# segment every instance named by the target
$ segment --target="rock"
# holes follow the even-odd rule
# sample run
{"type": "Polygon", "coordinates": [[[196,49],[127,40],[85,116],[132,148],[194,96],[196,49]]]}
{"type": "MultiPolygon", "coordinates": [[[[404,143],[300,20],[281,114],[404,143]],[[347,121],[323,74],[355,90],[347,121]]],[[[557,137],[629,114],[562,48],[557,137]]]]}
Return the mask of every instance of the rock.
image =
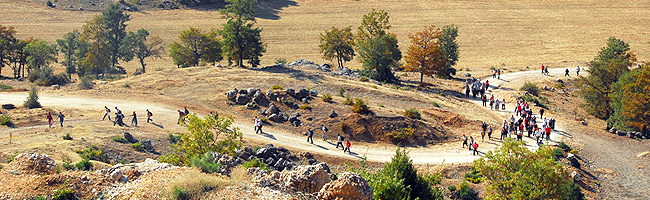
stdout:
{"type": "Polygon", "coordinates": [[[288,64],[289,66],[293,66],[308,65],[313,65],[314,63],[314,62],[307,60],[301,59],[299,59],[294,62],[288,64]]]}
{"type": "Polygon", "coordinates": [[[7,110],[11,109],[15,109],[16,108],[14,104],[2,104],[2,108],[7,110]]]}
{"type": "Polygon", "coordinates": [[[245,94],[242,94],[237,97],[235,102],[240,105],[244,105],[248,103],[251,99],[250,96],[249,96],[245,94]]]}
{"type": "Polygon", "coordinates": [[[110,180],[114,181],[112,182],[116,182],[118,181],[122,178],[123,174],[124,173],[120,170],[116,170],[112,172],[109,175],[110,180]]]}
{"type": "Polygon", "coordinates": [[[358,174],[351,172],[345,172],[336,180],[328,183],[324,185],[318,193],[318,199],[327,200],[373,200],[373,190],[365,179],[358,174]]]}
{"type": "Polygon", "coordinates": [[[295,90],[293,89],[287,89],[286,92],[287,95],[294,96],[295,94],[295,90]]]}
{"type": "Polygon", "coordinates": [[[260,148],[256,153],[257,157],[264,159],[265,159],[269,158],[273,156],[275,152],[274,153],[275,148],[271,147],[272,148],[264,147],[262,148],[260,148]]]}
{"type": "Polygon", "coordinates": [[[151,141],[152,140],[149,139],[141,141],[142,146],[145,151],[150,152],[154,152],[155,150],[151,143],[151,141]]]}
{"type": "Polygon", "coordinates": [[[575,155],[571,153],[568,153],[567,156],[567,160],[569,161],[570,165],[576,168],[580,168],[580,164],[575,155]]]}
{"type": "Polygon", "coordinates": [[[310,193],[316,193],[326,184],[330,181],[329,176],[323,165],[310,165],[306,166],[299,166],[294,170],[287,170],[280,172],[274,171],[263,177],[253,181],[254,185],[261,187],[266,187],[282,191],[310,193]]]}
{"type": "Polygon", "coordinates": [[[268,106],[270,102],[269,101],[261,92],[257,91],[253,96],[252,102],[253,102],[259,105],[264,106],[268,106]]]}
{"type": "Polygon", "coordinates": [[[309,96],[309,91],[305,89],[301,89],[293,96],[297,99],[301,99],[305,98],[309,96]]]}
{"type": "Polygon", "coordinates": [[[61,89],[60,88],[60,85],[54,84],[56,85],[52,85],[52,89],[57,90],[61,89]]]}
{"type": "Polygon", "coordinates": [[[245,94],[243,95],[248,94],[248,90],[246,90],[242,89],[237,92],[240,94],[245,94]]]}
{"type": "Polygon", "coordinates": [[[559,79],[556,81],[562,84],[564,83],[564,81],[560,79],[559,79]]]}
{"type": "Polygon", "coordinates": [[[255,94],[258,90],[254,88],[248,88],[247,90],[247,94],[251,95],[255,94]]]}
{"type": "Polygon", "coordinates": [[[297,121],[298,121],[298,117],[302,116],[301,115],[301,114],[297,112],[293,114],[289,117],[288,121],[292,122],[297,121]]]}
{"type": "Polygon", "coordinates": [[[234,101],[236,100],[238,91],[236,90],[238,89],[233,89],[235,90],[231,90],[225,93],[226,96],[228,100],[235,102],[234,101]]]}
{"type": "Polygon", "coordinates": [[[55,172],[56,165],[54,160],[49,157],[48,155],[36,153],[21,153],[13,159],[13,160],[10,164],[10,169],[15,171],[22,172],[28,174],[51,174],[55,172]]]}
{"type": "Polygon", "coordinates": [[[271,103],[268,109],[263,112],[263,114],[267,115],[278,114],[280,111],[275,104],[271,103]]]}
{"type": "Polygon", "coordinates": [[[573,171],[570,175],[573,180],[577,182],[581,181],[581,176],[577,171],[573,171]]]}
{"type": "Polygon", "coordinates": [[[296,120],[290,123],[292,124],[292,125],[296,127],[299,127],[301,125],[301,121],[300,120],[296,120]]]}
{"type": "Polygon", "coordinates": [[[333,108],[328,115],[330,118],[334,118],[338,116],[338,115],[333,108]]]}
{"type": "Polygon", "coordinates": [[[581,121],[581,124],[586,126],[587,124],[587,122],[585,121],[581,121]]]}
{"type": "Polygon", "coordinates": [[[616,131],[617,135],[622,136],[627,136],[627,132],[623,131],[617,131],[617,133],[616,131]]]}
{"type": "Polygon", "coordinates": [[[303,103],[308,103],[308,99],[306,98],[302,98],[301,101],[303,103]]]}
{"type": "Polygon", "coordinates": [[[313,97],[318,96],[318,92],[316,90],[312,89],[309,90],[309,95],[313,96],[315,96],[313,97]]]}
{"type": "Polygon", "coordinates": [[[470,77],[473,76],[469,73],[466,73],[465,75],[466,77],[470,77]]]}
{"type": "Polygon", "coordinates": [[[312,121],[314,119],[311,117],[307,117],[306,120],[308,121],[312,121]]]}
{"type": "Polygon", "coordinates": [[[130,143],[136,143],[139,141],[133,137],[129,132],[124,132],[124,138],[130,143]]]}
{"type": "Polygon", "coordinates": [[[123,175],[122,175],[118,181],[121,183],[125,183],[129,181],[129,178],[127,176],[123,175]]]}
{"type": "Polygon", "coordinates": [[[635,137],[641,139],[643,135],[642,134],[641,132],[636,132],[635,135],[635,137]]]}
{"type": "Polygon", "coordinates": [[[277,114],[272,114],[267,118],[270,120],[274,122],[280,123],[284,121],[284,118],[281,116],[277,114]]]}
{"type": "Polygon", "coordinates": [[[617,130],[616,127],[612,127],[609,131],[610,133],[615,134],[617,130]]]}
{"type": "Polygon", "coordinates": [[[318,163],[318,161],[316,159],[312,158],[310,159],[308,159],[307,162],[311,165],[318,163]]]}
{"type": "Polygon", "coordinates": [[[251,168],[247,169],[247,174],[252,176],[255,179],[261,179],[263,177],[268,175],[269,173],[268,171],[261,169],[257,167],[253,168],[251,168]]]}
{"type": "Polygon", "coordinates": [[[276,170],[281,171],[283,171],[285,168],[285,163],[287,162],[284,158],[280,158],[273,166],[276,170]]]}

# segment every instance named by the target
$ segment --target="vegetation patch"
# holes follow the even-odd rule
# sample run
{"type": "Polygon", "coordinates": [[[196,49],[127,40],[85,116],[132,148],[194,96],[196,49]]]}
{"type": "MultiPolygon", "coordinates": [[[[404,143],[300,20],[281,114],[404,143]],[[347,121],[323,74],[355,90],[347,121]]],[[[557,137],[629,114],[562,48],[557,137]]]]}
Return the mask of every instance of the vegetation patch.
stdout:
{"type": "Polygon", "coordinates": [[[470,172],[466,173],[464,177],[465,177],[465,181],[466,180],[473,183],[479,183],[481,182],[483,177],[481,173],[478,171],[477,171],[475,167],[472,167],[470,172]]]}
{"type": "Polygon", "coordinates": [[[312,106],[308,104],[302,104],[301,106],[300,104],[300,109],[307,110],[311,110],[312,108],[312,106]]]}
{"type": "Polygon", "coordinates": [[[325,94],[321,96],[321,100],[324,102],[329,103],[333,102],[333,100],[332,95],[328,94],[325,94]]]}
{"type": "Polygon", "coordinates": [[[13,125],[11,117],[7,115],[2,114],[1,116],[0,114],[0,125],[9,126],[13,125]]]}
{"type": "Polygon", "coordinates": [[[13,88],[12,86],[4,84],[0,84],[0,90],[12,90],[13,88]]]}
{"type": "Polygon", "coordinates": [[[167,137],[168,142],[171,144],[175,144],[181,141],[181,136],[176,134],[169,133],[167,137]]]}
{"type": "Polygon", "coordinates": [[[36,87],[32,87],[30,90],[29,95],[27,99],[24,103],[23,106],[30,109],[36,108],[40,108],[42,107],[40,103],[38,101],[38,97],[39,99],[38,93],[36,87]]]}
{"type": "Polygon", "coordinates": [[[112,136],[112,140],[115,142],[122,143],[128,143],[128,142],[125,138],[117,136],[113,137],[112,136]]]}
{"type": "Polygon", "coordinates": [[[538,96],[540,91],[536,83],[526,82],[520,89],[520,90],[525,91],[530,94],[534,96],[538,96]]]}
{"type": "Polygon", "coordinates": [[[141,143],[142,142],[139,142],[131,144],[131,147],[136,151],[144,151],[144,149],[141,143]]]}
{"type": "Polygon", "coordinates": [[[369,112],[369,109],[367,105],[363,99],[359,98],[355,98],[354,100],[354,104],[352,106],[352,111],[355,113],[363,114],[369,112]]]}
{"type": "Polygon", "coordinates": [[[70,133],[66,133],[63,137],[62,135],[62,139],[65,140],[73,140],[73,139],[70,135],[70,133]]]}
{"type": "Polygon", "coordinates": [[[412,119],[421,119],[421,115],[418,109],[414,108],[410,108],[412,109],[408,109],[404,111],[403,115],[412,119]]]}
{"type": "Polygon", "coordinates": [[[108,155],[104,154],[104,150],[100,148],[93,145],[86,149],[82,150],[78,150],[77,153],[79,154],[82,159],[94,160],[106,163],[110,163],[110,159],[108,155]]]}
{"type": "Polygon", "coordinates": [[[213,152],[206,152],[201,158],[195,157],[190,160],[191,166],[194,167],[200,168],[202,172],[207,173],[213,173],[218,172],[221,170],[222,166],[220,163],[216,163],[215,156],[214,158],[213,152]]]}
{"type": "Polygon", "coordinates": [[[273,85],[272,88],[272,90],[283,90],[283,87],[279,85],[273,85]]]}
{"type": "Polygon", "coordinates": [[[250,168],[254,168],[256,167],[270,172],[272,170],[268,169],[268,168],[266,164],[261,161],[257,158],[254,158],[249,161],[244,162],[242,165],[243,167],[247,169],[250,168]]]}

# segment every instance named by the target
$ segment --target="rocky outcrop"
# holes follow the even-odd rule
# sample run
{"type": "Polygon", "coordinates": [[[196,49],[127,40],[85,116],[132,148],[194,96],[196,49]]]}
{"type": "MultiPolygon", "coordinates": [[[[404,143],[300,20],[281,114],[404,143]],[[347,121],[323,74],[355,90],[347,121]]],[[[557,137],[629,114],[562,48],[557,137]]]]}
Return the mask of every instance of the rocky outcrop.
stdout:
{"type": "Polygon", "coordinates": [[[139,141],[133,137],[133,135],[128,132],[124,132],[124,138],[130,143],[136,143],[139,141]]]}
{"type": "Polygon", "coordinates": [[[10,170],[16,171],[27,174],[51,174],[55,172],[56,165],[54,160],[49,157],[48,155],[36,153],[22,153],[15,157],[13,161],[10,164],[10,170]]]}
{"type": "Polygon", "coordinates": [[[160,170],[179,168],[168,163],[162,163],[156,160],[148,158],[144,162],[140,163],[122,164],[117,164],[112,167],[107,169],[102,169],[95,172],[99,174],[102,174],[111,180],[118,182],[126,182],[136,179],[138,176],[160,170]]]}
{"type": "Polygon", "coordinates": [[[338,115],[333,108],[328,115],[330,118],[334,118],[338,116],[338,115]]]}
{"type": "Polygon", "coordinates": [[[266,187],[277,190],[291,192],[314,193],[319,192],[322,187],[330,181],[328,170],[330,169],[324,162],[316,165],[299,166],[294,170],[286,170],[282,172],[274,171],[267,175],[253,181],[256,186],[261,187],[266,187]]]}
{"type": "Polygon", "coordinates": [[[296,156],[290,153],[286,148],[280,147],[277,148],[270,144],[268,144],[261,148],[255,152],[257,158],[264,162],[268,167],[270,169],[279,171],[288,170],[292,169],[295,165],[295,161],[299,159],[296,156]]]}
{"type": "Polygon", "coordinates": [[[358,174],[351,172],[345,172],[336,180],[328,183],[324,185],[321,189],[318,194],[318,199],[329,200],[373,200],[373,191],[366,180],[358,174]]]}

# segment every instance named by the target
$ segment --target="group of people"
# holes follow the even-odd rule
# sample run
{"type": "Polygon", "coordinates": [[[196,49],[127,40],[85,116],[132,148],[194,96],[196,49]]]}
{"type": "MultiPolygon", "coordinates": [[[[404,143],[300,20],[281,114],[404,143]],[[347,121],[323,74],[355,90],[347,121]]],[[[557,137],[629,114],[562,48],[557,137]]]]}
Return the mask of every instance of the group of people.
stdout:
{"type": "Polygon", "coordinates": [[[494,97],[494,95],[491,95],[490,98],[487,98],[487,95],[483,95],[481,98],[482,100],[483,106],[487,106],[489,103],[490,109],[490,110],[494,110],[499,111],[501,108],[501,110],[505,110],[506,108],[506,103],[505,99],[499,100],[499,99],[494,97]]]}
{"type": "Polygon", "coordinates": [[[465,85],[465,90],[466,98],[469,98],[471,92],[472,97],[475,98],[478,96],[481,97],[485,96],[485,92],[486,92],[489,86],[489,81],[487,80],[483,83],[480,78],[473,78],[471,79],[466,80],[465,85]]]}
{"type": "Polygon", "coordinates": [[[177,111],[179,115],[179,117],[177,123],[178,124],[180,124],[184,119],[185,121],[185,116],[189,115],[189,110],[185,107],[184,106],[184,111],[178,110],[177,111]]]}
{"type": "MultiPolygon", "coordinates": [[[[578,65],[576,68],[576,76],[579,76],[580,68],[578,65]]],[[[570,77],[569,72],[570,72],[568,68],[566,69],[565,70],[565,77],[568,76],[570,77]]]]}
{"type": "Polygon", "coordinates": [[[507,138],[512,138],[512,135],[515,134],[518,141],[521,141],[525,132],[529,138],[536,137],[536,143],[540,146],[543,144],[542,141],[545,137],[547,141],[550,140],[550,136],[551,132],[555,127],[555,118],[548,119],[542,116],[545,111],[542,107],[539,112],[540,116],[543,120],[542,127],[538,126],[537,121],[537,117],[533,115],[533,111],[530,107],[530,103],[526,102],[522,100],[516,101],[515,110],[515,115],[511,115],[510,119],[505,119],[503,123],[503,127],[500,139],[507,138]],[[515,116],[519,116],[519,119],[515,120],[515,116]]]}
{"type": "MultiPolygon", "coordinates": [[[[336,147],[338,150],[339,146],[343,149],[343,153],[347,152],[351,154],[350,148],[351,144],[349,140],[345,139],[345,137],[341,136],[340,133],[337,133],[337,143],[336,147]],[[344,142],[345,140],[345,144],[344,146],[344,142]]],[[[314,131],[312,128],[308,128],[307,137],[307,142],[309,142],[313,145],[313,139],[314,131]]],[[[327,141],[327,137],[326,135],[328,131],[328,128],[323,124],[322,123],[321,129],[323,132],[323,141],[327,141]]]]}
{"type": "Polygon", "coordinates": [[[501,69],[492,69],[492,74],[493,72],[492,78],[500,79],[501,69]]]}
{"type": "MultiPolygon", "coordinates": [[[[47,121],[48,119],[49,128],[52,128],[53,115],[51,111],[49,111],[46,117],[47,121]]],[[[61,110],[57,116],[59,119],[60,125],[63,129],[63,124],[65,116],[65,115],[62,114],[62,112],[61,110]]],[[[55,115],[57,114],[55,113],[54,113],[55,115]]]]}
{"type": "Polygon", "coordinates": [[[479,145],[478,144],[471,135],[469,138],[464,134],[463,135],[463,146],[462,146],[464,149],[467,144],[469,151],[473,151],[473,155],[477,155],[479,154],[478,149],[477,151],[479,145]]]}
{"type": "MultiPolygon", "coordinates": [[[[115,109],[114,113],[115,115],[115,120],[112,120],[114,126],[117,125],[122,126],[126,126],[126,125],[123,120],[126,117],[118,107],[114,107],[115,109]]],[[[138,126],[137,116],[136,111],[133,111],[132,115],[128,115],[133,118],[131,118],[131,126],[138,126]]],[[[104,121],[107,117],[110,121],[111,119],[111,115],[112,113],[110,109],[106,106],[104,108],[105,113],[102,119],[104,121]]],[[[147,122],[151,122],[153,121],[151,118],[153,115],[147,108],[146,110],[147,122]]]]}

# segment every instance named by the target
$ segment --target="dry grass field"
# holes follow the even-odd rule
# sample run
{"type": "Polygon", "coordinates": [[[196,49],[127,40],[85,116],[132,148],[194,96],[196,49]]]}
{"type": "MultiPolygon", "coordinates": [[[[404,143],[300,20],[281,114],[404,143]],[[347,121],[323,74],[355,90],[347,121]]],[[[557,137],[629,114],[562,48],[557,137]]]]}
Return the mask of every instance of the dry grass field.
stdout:
{"type": "MultiPolygon", "coordinates": [[[[268,45],[268,51],[262,59],[262,65],[270,65],[278,58],[285,58],[290,61],[302,58],[319,63],[328,62],[321,58],[318,47],[319,33],[331,26],[358,26],[362,16],[373,8],[386,10],[390,15],[391,31],[397,34],[403,51],[409,45],[408,34],[419,31],[423,26],[433,24],[440,27],[447,24],[456,24],[459,28],[460,59],[457,68],[464,69],[469,68],[475,73],[485,72],[491,66],[536,66],[542,63],[553,64],[569,61],[587,61],[593,57],[609,36],[615,36],[628,42],[640,61],[649,59],[650,16],[646,14],[650,1],[633,0],[627,1],[591,1],[587,0],[565,1],[425,1],[421,0],[385,1],[368,0],[354,1],[332,0],[269,0],[260,2],[258,25],[263,28],[263,39],[268,45]]],[[[48,8],[40,0],[6,0],[0,2],[0,25],[15,27],[20,38],[35,36],[53,42],[67,32],[77,29],[99,12],[65,10],[48,8]]],[[[147,28],[152,34],[161,35],[167,44],[177,39],[179,33],[190,26],[206,29],[219,28],[223,21],[215,9],[205,9],[197,10],[187,9],[183,10],[154,10],[131,13],[128,30],[147,28]]],[[[148,61],[150,69],[173,67],[169,58],[148,61]]],[[[136,62],[122,64],[132,73],[137,66],[136,62]]],[[[359,67],[360,63],[355,60],[347,64],[352,67],[359,67]]],[[[3,70],[6,77],[11,70],[3,70]]]]}

